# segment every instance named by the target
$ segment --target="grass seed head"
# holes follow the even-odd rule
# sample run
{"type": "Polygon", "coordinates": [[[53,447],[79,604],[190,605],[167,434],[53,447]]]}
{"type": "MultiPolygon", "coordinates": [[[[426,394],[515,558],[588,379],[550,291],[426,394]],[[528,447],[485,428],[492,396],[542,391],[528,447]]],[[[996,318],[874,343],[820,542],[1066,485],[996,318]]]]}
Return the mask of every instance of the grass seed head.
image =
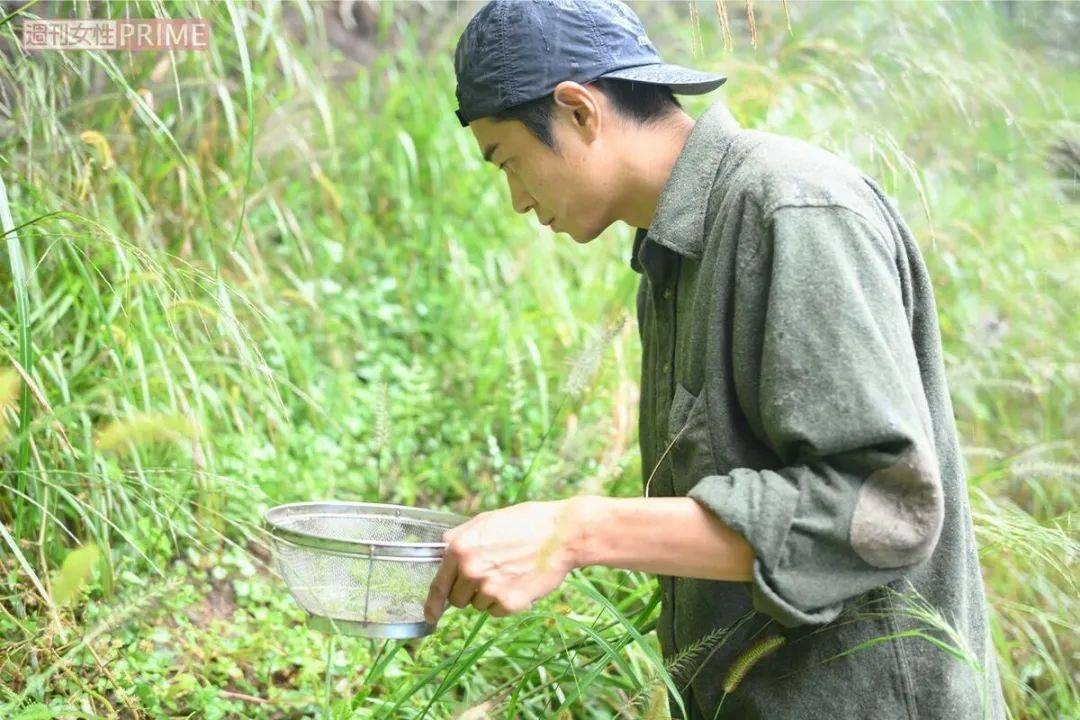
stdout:
{"type": "Polygon", "coordinates": [[[587,344],[572,364],[565,386],[566,393],[575,398],[580,397],[588,387],[599,366],[607,348],[619,333],[626,321],[626,315],[620,315],[617,319],[602,326],[591,341],[587,344]]]}
{"type": "Polygon", "coordinates": [[[740,655],[732,665],[724,681],[723,688],[725,693],[732,693],[755,664],[777,650],[786,643],[786,637],[778,635],[774,635],[759,639],[740,655]]]}
{"type": "Polygon", "coordinates": [[[20,379],[15,370],[10,368],[0,371],[0,442],[5,442],[11,433],[8,425],[6,409],[10,408],[14,409],[20,390],[20,379]]]}
{"type": "Polygon", "coordinates": [[[193,440],[200,436],[200,428],[189,419],[181,416],[158,413],[139,413],[110,423],[97,434],[95,444],[98,450],[104,452],[117,452],[127,447],[155,443],[171,443],[184,439],[193,440]]]}

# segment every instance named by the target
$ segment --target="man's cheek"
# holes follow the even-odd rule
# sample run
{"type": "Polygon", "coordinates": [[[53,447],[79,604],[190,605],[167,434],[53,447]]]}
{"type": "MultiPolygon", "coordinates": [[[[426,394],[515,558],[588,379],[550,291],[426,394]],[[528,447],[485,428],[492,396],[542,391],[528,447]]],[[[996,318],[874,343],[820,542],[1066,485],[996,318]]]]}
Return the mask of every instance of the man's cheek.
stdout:
{"type": "Polygon", "coordinates": [[[573,195],[575,188],[573,185],[567,185],[559,196],[554,204],[550,206],[552,212],[558,220],[560,225],[571,224],[578,220],[577,216],[579,211],[574,202],[573,195]]]}

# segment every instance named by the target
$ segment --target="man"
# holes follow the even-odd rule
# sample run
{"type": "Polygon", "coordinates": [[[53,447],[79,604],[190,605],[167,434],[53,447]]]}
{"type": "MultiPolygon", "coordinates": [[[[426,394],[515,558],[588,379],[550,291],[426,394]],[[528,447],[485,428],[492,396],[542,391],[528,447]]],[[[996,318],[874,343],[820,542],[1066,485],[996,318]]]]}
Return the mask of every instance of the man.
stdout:
{"type": "Polygon", "coordinates": [[[987,611],[942,356],[932,288],[916,243],[897,211],[875,182],[832,153],[795,139],[741,128],[722,104],[716,103],[696,122],[683,111],[672,93],[708,93],[726,78],[663,63],[634,13],[618,2],[494,2],[477,13],[458,42],[455,59],[459,119],[474,135],[484,157],[505,172],[514,208],[585,244],[618,219],[637,228],[630,265],[642,275],[636,304],[643,349],[639,439],[646,484],[644,498],[583,498],[523,504],[482,514],[446,534],[447,553],[427,599],[428,620],[436,623],[448,603],[501,616],[520,611],[558,586],[575,566],[603,565],[658,574],[664,594],[658,632],[664,655],[690,668],[676,677],[689,718],[1004,718],[1000,682],[987,627],[987,611]],[[910,630],[953,641],[903,610],[900,593],[913,589],[955,629],[971,666],[910,630]],[[756,663],[746,653],[768,649],[756,663]]]}

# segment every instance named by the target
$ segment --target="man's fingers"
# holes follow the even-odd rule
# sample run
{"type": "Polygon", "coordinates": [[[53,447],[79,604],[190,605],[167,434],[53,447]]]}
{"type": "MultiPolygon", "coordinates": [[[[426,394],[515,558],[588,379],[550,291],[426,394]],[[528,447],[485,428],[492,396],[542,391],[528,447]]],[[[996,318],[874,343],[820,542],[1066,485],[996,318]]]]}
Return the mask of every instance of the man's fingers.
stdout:
{"type": "Polygon", "coordinates": [[[513,613],[500,603],[493,603],[488,609],[489,614],[493,617],[506,617],[513,613]]]}
{"type": "Polygon", "coordinates": [[[430,586],[427,600],[424,607],[425,619],[432,624],[436,623],[445,610],[446,602],[457,576],[457,564],[454,555],[446,555],[443,560],[430,586]]]}
{"type": "Polygon", "coordinates": [[[483,592],[484,591],[479,591],[473,596],[471,604],[477,611],[484,611],[489,609],[496,601],[494,597],[483,592]]]}
{"type": "Polygon", "coordinates": [[[487,610],[492,617],[504,617],[522,612],[530,609],[533,605],[533,601],[524,601],[522,598],[510,596],[512,597],[505,597],[492,603],[487,610]]]}
{"type": "Polygon", "coordinates": [[[477,582],[467,578],[459,572],[448,597],[450,603],[456,607],[463,608],[470,604],[471,600],[478,590],[478,586],[477,582]]]}

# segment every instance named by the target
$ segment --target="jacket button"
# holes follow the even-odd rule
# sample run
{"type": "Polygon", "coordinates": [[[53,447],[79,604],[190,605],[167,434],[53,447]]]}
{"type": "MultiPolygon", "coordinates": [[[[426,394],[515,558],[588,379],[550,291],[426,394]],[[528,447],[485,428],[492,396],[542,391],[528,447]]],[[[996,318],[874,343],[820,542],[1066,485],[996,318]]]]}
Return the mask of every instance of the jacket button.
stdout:
{"type": "Polygon", "coordinates": [[[666,288],[663,292],[663,297],[665,300],[669,300],[672,298],[673,294],[672,290],[670,288],[666,288]]]}
{"type": "Polygon", "coordinates": [[[670,371],[670,363],[665,362],[662,368],[662,373],[667,375],[670,371]]]}

